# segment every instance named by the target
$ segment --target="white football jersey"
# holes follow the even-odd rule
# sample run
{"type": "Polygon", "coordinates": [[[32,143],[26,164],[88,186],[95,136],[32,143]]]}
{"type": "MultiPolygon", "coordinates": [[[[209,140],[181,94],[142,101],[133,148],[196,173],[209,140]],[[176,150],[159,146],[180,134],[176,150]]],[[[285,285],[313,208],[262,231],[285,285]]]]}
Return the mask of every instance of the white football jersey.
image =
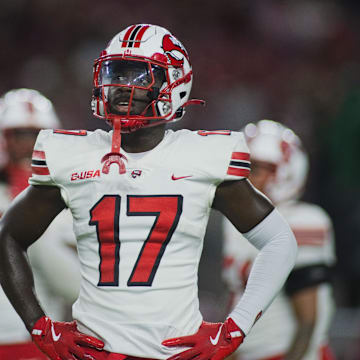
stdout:
{"type": "Polygon", "coordinates": [[[110,151],[112,133],[99,130],[92,132],[79,131],[73,132],[45,130],[40,132],[34,150],[34,160],[33,175],[29,182],[34,185],[43,184],[58,186],[65,202],[72,212],[81,268],[82,281],[79,298],[73,307],[73,316],[82,331],[104,340],[106,350],[133,356],[164,359],[180,351],[160,345],[162,341],[169,338],[195,333],[202,322],[198,298],[198,267],[203,246],[203,239],[212,203],[217,185],[226,180],[236,180],[249,176],[249,152],[242,133],[226,131],[167,131],[162,141],[152,150],[142,153],[127,153],[121,150],[126,157],[126,173],[121,175],[117,164],[112,164],[108,174],[102,173],[101,158],[110,151]]]}
{"type": "MultiPolygon", "coordinates": [[[[76,252],[73,247],[75,243],[74,235],[72,229],[72,221],[70,211],[63,210],[55,219],[45,232],[33,245],[29,247],[28,254],[33,270],[36,292],[40,302],[45,311],[52,319],[59,320],[64,320],[64,309],[75,301],[78,295],[79,283],[79,267],[76,252]]],[[[21,319],[14,309],[0,286],[0,346],[3,344],[11,344],[31,341],[31,338],[21,319]]],[[[0,183],[0,210],[1,214],[6,211],[12,200],[8,184],[4,183],[0,183]]]]}
{"type": "MultiPolygon", "coordinates": [[[[292,201],[276,206],[288,222],[294,233],[298,244],[298,257],[293,271],[309,266],[321,264],[331,266],[335,261],[335,256],[332,223],[325,211],[316,205],[297,201],[292,201]]],[[[291,343],[296,329],[296,318],[288,296],[282,290],[261,318],[254,326],[238,350],[241,360],[256,360],[263,359],[278,355],[285,354],[291,343]]],[[[223,278],[228,284],[232,292],[236,294],[234,304],[239,300],[243,291],[252,262],[258,252],[233,226],[228,220],[224,218],[224,265],[223,278]]],[[[329,328],[334,309],[334,304],[331,285],[326,282],[318,285],[317,302],[317,320],[309,348],[303,360],[320,360],[320,347],[327,345],[329,328]]]]}

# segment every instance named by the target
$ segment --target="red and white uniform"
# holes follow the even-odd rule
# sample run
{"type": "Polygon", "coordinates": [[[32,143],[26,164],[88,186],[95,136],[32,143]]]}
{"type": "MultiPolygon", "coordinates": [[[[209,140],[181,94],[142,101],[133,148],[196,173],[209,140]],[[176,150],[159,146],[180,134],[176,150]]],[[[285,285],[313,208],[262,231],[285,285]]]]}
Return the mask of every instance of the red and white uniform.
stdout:
{"type": "MultiPolygon", "coordinates": [[[[291,343],[296,329],[296,319],[288,295],[290,293],[307,286],[318,286],[317,299],[318,303],[316,324],[308,351],[302,359],[307,360],[321,360],[328,359],[324,355],[328,341],[328,332],[334,309],[332,289],[328,279],[327,272],[335,262],[335,256],[332,223],[325,211],[316,205],[298,201],[290,201],[277,206],[277,208],[288,222],[294,233],[298,244],[298,255],[295,267],[290,275],[287,283],[261,318],[254,326],[237,352],[241,360],[262,360],[274,358],[285,354],[291,343]]],[[[233,226],[228,220],[224,219],[224,267],[223,276],[235,296],[234,305],[241,296],[252,262],[258,252],[233,226]]]]}
{"type": "Polygon", "coordinates": [[[242,133],[225,131],[217,132],[167,131],[163,140],[153,149],[147,152],[134,154],[120,150],[126,157],[126,173],[120,176],[117,164],[113,164],[108,175],[102,173],[101,159],[109,151],[112,133],[100,130],[74,135],[46,130],[40,132],[35,146],[34,155],[36,162],[30,184],[44,184],[58,186],[65,202],[72,212],[80,262],[82,279],[79,298],[73,307],[73,317],[77,320],[80,331],[96,336],[105,342],[105,350],[134,356],[164,359],[180,351],[160,345],[163,340],[197,332],[202,320],[198,300],[197,275],[205,231],[217,184],[227,180],[241,179],[249,175],[249,153],[242,133]]]}

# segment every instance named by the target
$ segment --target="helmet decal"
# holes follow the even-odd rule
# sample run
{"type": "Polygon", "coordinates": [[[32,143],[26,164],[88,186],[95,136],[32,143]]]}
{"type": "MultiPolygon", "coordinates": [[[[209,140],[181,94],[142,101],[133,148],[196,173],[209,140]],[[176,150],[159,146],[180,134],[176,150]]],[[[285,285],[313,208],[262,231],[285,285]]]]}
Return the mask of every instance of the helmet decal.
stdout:
{"type": "Polygon", "coordinates": [[[140,46],[141,40],[145,32],[150,26],[151,25],[134,25],[130,27],[129,27],[123,39],[119,39],[120,42],[122,42],[122,48],[126,48],[126,47],[130,48],[134,47],[135,48],[139,48],[140,46]]]}
{"type": "Polygon", "coordinates": [[[29,101],[25,103],[25,107],[26,106],[29,113],[30,115],[31,113],[31,115],[35,113],[35,108],[33,103],[29,101]]]}
{"type": "Polygon", "coordinates": [[[184,62],[184,58],[181,59],[177,57],[174,53],[174,51],[177,51],[184,55],[184,56],[190,64],[190,60],[188,55],[185,49],[181,43],[175,38],[171,35],[170,34],[166,34],[163,38],[162,45],[162,47],[172,66],[178,67],[182,67],[184,62]]]}
{"type": "Polygon", "coordinates": [[[288,163],[291,157],[292,148],[288,141],[282,140],[280,144],[280,148],[283,155],[283,160],[288,163]]]}

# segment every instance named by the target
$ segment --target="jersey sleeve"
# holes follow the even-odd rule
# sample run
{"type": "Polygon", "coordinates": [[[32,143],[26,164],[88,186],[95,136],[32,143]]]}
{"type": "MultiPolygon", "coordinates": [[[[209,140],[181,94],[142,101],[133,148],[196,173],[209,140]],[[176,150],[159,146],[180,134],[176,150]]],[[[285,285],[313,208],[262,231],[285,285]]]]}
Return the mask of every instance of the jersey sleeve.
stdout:
{"type": "Polygon", "coordinates": [[[308,224],[290,224],[298,244],[298,257],[296,262],[295,269],[313,265],[323,264],[329,266],[333,266],[336,260],[335,249],[335,241],[332,223],[329,217],[324,210],[316,206],[308,207],[307,214],[303,214],[303,218],[312,216],[312,219],[308,219],[308,224]]]}
{"type": "Polygon", "coordinates": [[[232,136],[236,137],[235,143],[231,151],[228,155],[228,163],[225,176],[223,181],[235,180],[239,180],[244,178],[248,178],[250,171],[250,154],[249,149],[246,143],[243,133],[239,132],[232,132],[232,136]]]}
{"type": "Polygon", "coordinates": [[[46,143],[52,130],[41,130],[37,138],[34,148],[32,156],[32,162],[31,166],[32,170],[32,175],[29,179],[29,185],[47,185],[54,186],[56,185],[54,181],[49,167],[47,162],[46,155],[46,143]]]}
{"type": "Polygon", "coordinates": [[[291,204],[280,205],[280,208],[290,225],[297,241],[298,247],[298,254],[295,266],[289,276],[285,285],[285,291],[288,295],[292,295],[303,289],[319,285],[319,284],[331,282],[334,262],[336,258],[335,253],[334,232],[333,234],[332,222],[326,211],[316,205],[298,201],[291,204]]]}

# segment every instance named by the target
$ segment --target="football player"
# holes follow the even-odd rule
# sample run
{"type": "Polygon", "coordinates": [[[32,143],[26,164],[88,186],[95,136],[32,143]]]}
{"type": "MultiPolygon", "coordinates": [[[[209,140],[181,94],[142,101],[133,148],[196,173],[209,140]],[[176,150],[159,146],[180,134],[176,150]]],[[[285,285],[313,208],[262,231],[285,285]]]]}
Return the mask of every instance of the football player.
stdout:
{"type": "MultiPolygon", "coordinates": [[[[299,248],[296,264],[284,286],[261,320],[254,327],[243,345],[235,354],[242,360],[278,360],[282,359],[325,360],[333,359],[328,344],[329,329],[334,308],[331,280],[331,270],[335,260],[333,233],[331,220],[324,210],[318,206],[298,200],[303,190],[308,172],[308,159],[299,139],[290,129],[276,122],[264,119],[256,124],[248,124],[244,131],[251,154],[252,168],[249,180],[272,200],[290,225],[295,235],[299,248]]],[[[223,276],[231,290],[234,303],[242,296],[252,264],[258,252],[234,227],[230,222],[224,219],[224,235],[225,239],[224,254],[224,269],[223,276]],[[239,243],[243,244],[239,252],[239,243]]]]}
{"type": "MultiPolygon", "coordinates": [[[[0,210],[1,214],[5,211],[14,197],[28,186],[28,179],[31,174],[31,161],[33,148],[38,134],[41,128],[57,128],[60,124],[50,101],[37,91],[30,89],[16,89],[8,92],[0,98],[0,131],[2,139],[2,148],[3,163],[0,173],[0,210]]],[[[73,235],[71,213],[65,211],[58,216],[40,239],[29,248],[29,258],[34,270],[36,290],[40,301],[46,312],[53,318],[64,321],[66,314],[66,307],[70,307],[77,297],[79,284],[78,263],[76,253],[73,248],[76,243],[73,235]]],[[[47,357],[36,347],[23,323],[4,293],[0,287],[0,359],[4,360],[31,359],[46,359],[47,357]]],[[[20,220],[18,226],[22,226],[20,220]]]]}
{"type": "Polygon", "coordinates": [[[0,233],[0,276],[3,287],[36,343],[51,359],[123,359],[127,358],[178,359],[223,359],[236,349],[281,287],[294,264],[297,251],[296,241],[287,223],[269,201],[246,180],[250,171],[248,148],[242,133],[226,131],[165,131],[165,124],[181,119],[187,105],[202,101],[189,99],[193,76],[189,55],[183,46],[168,30],[156,25],[137,24],[130,26],[116,35],[94,63],[94,83],[92,107],[95,116],[111,124],[112,131],[41,131],[34,148],[32,175],[29,188],[18,197],[4,216],[0,233]],[[260,250],[244,295],[223,323],[204,322],[199,311],[197,275],[205,231],[211,207],[219,210],[260,250]],[[73,308],[74,321],[70,323],[58,322],[45,315],[32,289],[31,271],[25,258],[26,250],[66,206],[72,211],[82,277],[80,295],[73,308]]]}

